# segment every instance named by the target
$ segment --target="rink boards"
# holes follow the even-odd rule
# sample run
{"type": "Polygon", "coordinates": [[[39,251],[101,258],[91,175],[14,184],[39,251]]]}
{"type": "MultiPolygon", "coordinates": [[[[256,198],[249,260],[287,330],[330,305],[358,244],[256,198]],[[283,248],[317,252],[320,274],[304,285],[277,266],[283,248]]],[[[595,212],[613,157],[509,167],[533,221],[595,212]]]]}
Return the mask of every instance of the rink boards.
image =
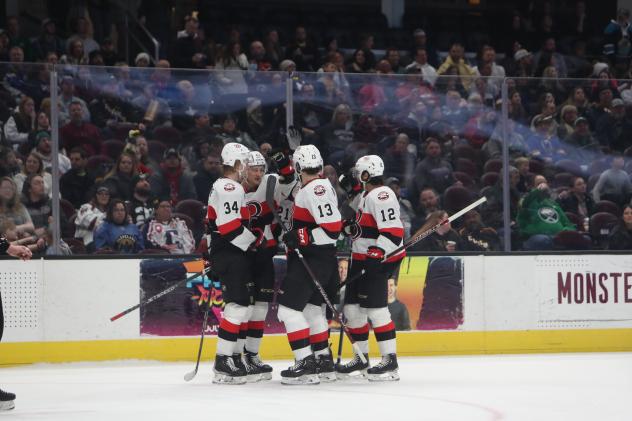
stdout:
{"type": "MultiPolygon", "coordinates": [[[[632,351],[632,257],[625,255],[548,255],[544,256],[463,256],[452,258],[411,257],[404,260],[399,274],[397,296],[409,312],[412,330],[398,333],[398,352],[403,355],[428,355],[569,352],[632,351]]],[[[187,333],[199,331],[200,310],[189,300],[181,310],[179,302],[168,296],[151,304],[141,312],[135,311],[112,323],[109,317],[139,302],[141,287],[146,288],[147,279],[141,280],[142,260],[39,260],[27,262],[3,260],[0,283],[4,307],[5,328],[0,349],[0,365],[31,363],[125,359],[194,360],[200,337],[187,333]]],[[[261,353],[267,359],[289,359],[292,355],[285,335],[278,333],[264,336],[261,353]]],[[[205,343],[204,356],[214,354],[215,338],[211,329],[205,343]]],[[[335,332],[332,336],[335,350],[338,336],[335,332]]],[[[350,346],[346,342],[344,355],[348,355],[350,346]]]]}

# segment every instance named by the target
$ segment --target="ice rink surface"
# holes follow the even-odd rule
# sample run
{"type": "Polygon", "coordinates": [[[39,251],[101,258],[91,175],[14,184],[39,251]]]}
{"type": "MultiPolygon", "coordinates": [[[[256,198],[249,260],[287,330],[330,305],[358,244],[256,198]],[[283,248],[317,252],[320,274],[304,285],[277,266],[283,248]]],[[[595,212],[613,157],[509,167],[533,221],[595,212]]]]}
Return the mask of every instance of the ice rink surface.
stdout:
{"type": "Polygon", "coordinates": [[[211,385],[211,363],[205,360],[195,380],[187,384],[182,376],[193,368],[193,363],[166,363],[137,361],[38,365],[0,369],[0,388],[17,393],[16,409],[0,414],[0,420],[58,420],[62,421],[127,420],[143,421],[166,420],[273,420],[277,421],[338,420],[386,420],[531,421],[627,421],[632,420],[632,353],[578,354],[400,358],[400,381],[387,383],[341,382],[307,386],[285,386],[280,384],[278,371],[288,366],[290,362],[272,361],[275,371],[272,381],[236,386],[211,385]]]}

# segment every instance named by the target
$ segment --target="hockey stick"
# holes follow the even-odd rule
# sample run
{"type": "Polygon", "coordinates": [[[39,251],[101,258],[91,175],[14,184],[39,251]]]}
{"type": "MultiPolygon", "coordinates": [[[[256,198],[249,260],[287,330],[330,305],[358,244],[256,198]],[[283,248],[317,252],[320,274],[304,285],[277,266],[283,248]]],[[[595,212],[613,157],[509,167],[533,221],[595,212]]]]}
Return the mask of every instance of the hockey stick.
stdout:
{"type": "MultiPolygon", "coordinates": [[[[382,261],[383,262],[431,235],[439,229],[440,227],[457,219],[466,213],[484,203],[488,199],[484,196],[477,200],[456,213],[441,221],[429,229],[419,233],[417,233],[408,239],[404,241],[403,245],[399,247],[385,256],[382,261]]],[[[354,276],[347,279],[339,285],[339,289],[363,276],[364,272],[360,272],[354,276]]]]}
{"type": "MultiPolygon", "coordinates": [[[[338,322],[351,343],[354,349],[363,363],[367,363],[367,361],[359,347],[352,337],[349,329],[344,322],[340,313],[338,312],[329,299],[326,292],[318,280],[311,268],[298,248],[293,250],[303,265],[314,285],[322,296],[325,303],[329,308],[338,322]]],[[[272,212],[274,219],[279,225],[284,233],[287,233],[288,231],[275,210],[274,199],[274,190],[277,178],[269,177],[266,186],[266,201],[272,212]]]]}
{"type": "Polygon", "coordinates": [[[200,362],[206,328],[208,323],[208,319],[211,307],[211,297],[209,297],[206,310],[205,311],[203,320],[201,336],[200,340],[199,347],[196,364],[194,370],[185,374],[183,379],[188,382],[192,380],[197,374],[200,362]]]}
{"type": "Polygon", "coordinates": [[[115,315],[110,318],[112,322],[137,309],[141,307],[142,305],[146,305],[171,292],[183,285],[199,276],[201,274],[206,274],[209,270],[209,268],[204,268],[204,270],[174,284],[166,289],[151,297],[127,309],[122,312],[115,315]]]}

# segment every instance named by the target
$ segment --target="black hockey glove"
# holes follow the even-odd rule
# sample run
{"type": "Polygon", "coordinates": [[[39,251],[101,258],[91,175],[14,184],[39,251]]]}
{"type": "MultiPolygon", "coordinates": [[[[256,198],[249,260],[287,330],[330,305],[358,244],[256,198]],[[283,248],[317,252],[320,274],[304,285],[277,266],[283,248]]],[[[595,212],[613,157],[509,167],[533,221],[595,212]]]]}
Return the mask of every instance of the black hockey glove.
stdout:
{"type": "Polygon", "coordinates": [[[277,171],[280,176],[279,181],[280,183],[287,184],[291,183],[294,179],[295,171],[288,156],[282,151],[274,152],[271,157],[275,162],[277,167],[277,171]]]}
{"type": "Polygon", "coordinates": [[[339,183],[342,189],[351,197],[353,197],[362,191],[362,184],[350,173],[340,175],[339,179],[339,183]]]}
{"type": "Polygon", "coordinates": [[[291,249],[295,249],[299,247],[304,247],[310,244],[313,240],[307,228],[302,228],[293,230],[286,233],[282,238],[287,247],[291,249]]]}
{"type": "Polygon", "coordinates": [[[344,234],[352,238],[356,238],[360,233],[360,227],[356,220],[354,219],[347,219],[343,221],[343,230],[344,234]]]}

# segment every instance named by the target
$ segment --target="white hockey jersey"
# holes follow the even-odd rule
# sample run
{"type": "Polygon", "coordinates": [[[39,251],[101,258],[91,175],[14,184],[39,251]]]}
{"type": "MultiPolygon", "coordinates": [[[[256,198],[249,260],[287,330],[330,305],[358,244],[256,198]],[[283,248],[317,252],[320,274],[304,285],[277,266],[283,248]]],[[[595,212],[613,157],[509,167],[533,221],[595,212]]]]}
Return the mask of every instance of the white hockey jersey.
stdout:
{"type": "Polygon", "coordinates": [[[244,189],[241,184],[228,178],[222,177],[215,181],[210,193],[207,211],[207,216],[211,232],[211,254],[225,248],[233,246],[246,251],[256,238],[253,234],[246,226],[249,221],[249,213],[246,205],[244,189]]]}
{"type": "Polygon", "coordinates": [[[189,254],[193,252],[195,247],[192,232],[187,226],[185,222],[177,218],[172,218],[169,222],[165,223],[158,222],[154,219],[150,220],[147,227],[147,239],[150,244],[154,244],[162,248],[166,245],[176,245],[168,251],[172,254],[189,254]]]}
{"type": "Polygon", "coordinates": [[[85,203],[80,208],[75,219],[75,224],[76,228],[75,233],[75,237],[83,240],[84,245],[87,245],[93,242],[94,233],[97,227],[102,223],[106,216],[106,213],[99,210],[96,206],[91,203],[85,203]]]}
{"type": "Polygon", "coordinates": [[[310,243],[317,246],[331,245],[335,245],[340,233],[342,227],[341,216],[337,206],[337,198],[335,190],[328,179],[324,178],[318,178],[310,181],[301,187],[295,196],[292,219],[292,229],[296,229],[305,228],[309,229],[311,236],[314,240],[310,243]]]}
{"type": "MultiPolygon", "coordinates": [[[[368,248],[372,246],[380,247],[387,255],[403,244],[404,231],[400,216],[400,206],[395,194],[388,186],[380,186],[369,192],[365,192],[360,195],[356,216],[356,221],[359,226],[358,234],[353,238],[352,249],[352,259],[357,260],[365,260],[368,248]]],[[[402,251],[391,257],[386,261],[393,262],[401,260],[405,255],[405,250],[402,251]]]]}
{"type": "Polygon", "coordinates": [[[287,194],[288,187],[279,183],[278,179],[278,175],[274,174],[267,174],[262,177],[261,182],[255,190],[245,192],[245,199],[249,214],[249,229],[252,231],[259,230],[263,231],[265,247],[276,247],[277,243],[274,233],[277,228],[274,218],[273,212],[277,211],[279,204],[287,194]],[[277,178],[275,185],[274,198],[274,209],[271,209],[266,200],[267,190],[267,184],[270,177],[277,178]]]}

